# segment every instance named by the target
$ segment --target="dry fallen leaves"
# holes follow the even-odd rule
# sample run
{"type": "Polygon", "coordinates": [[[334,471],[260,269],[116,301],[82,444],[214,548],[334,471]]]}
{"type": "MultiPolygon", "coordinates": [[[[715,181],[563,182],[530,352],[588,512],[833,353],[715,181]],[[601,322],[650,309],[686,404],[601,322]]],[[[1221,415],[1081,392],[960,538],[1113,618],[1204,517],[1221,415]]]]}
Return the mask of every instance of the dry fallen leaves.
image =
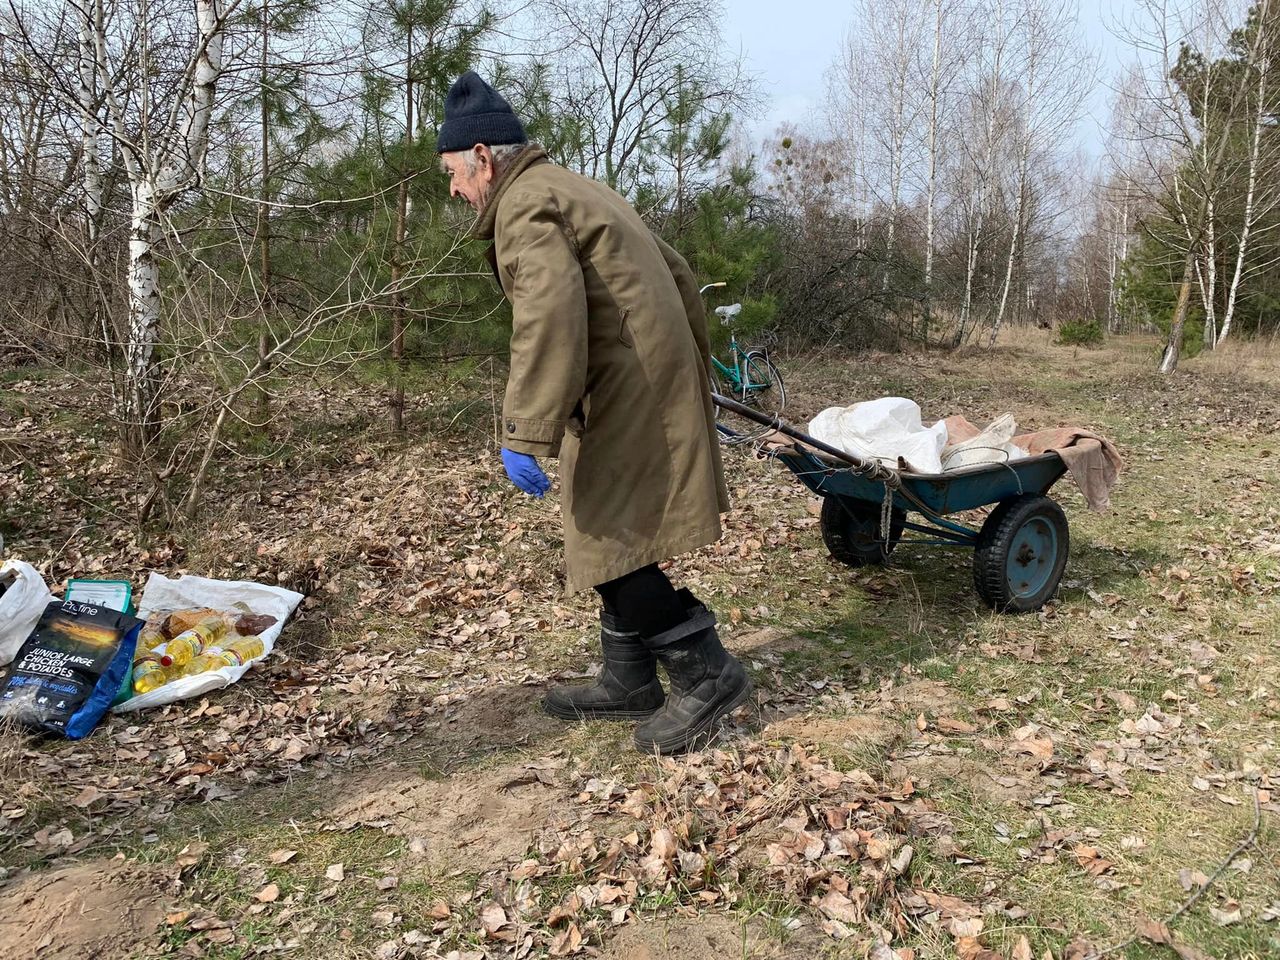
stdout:
{"type": "Polygon", "coordinates": [[[1030,756],[1039,761],[1046,762],[1052,759],[1054,752],[1054,744],[1051,738],[1047,736],[1036,736],[1041,732],[1041,728],[1035,724],[1029,724],[1012,732],[1012,741],[1007,747],[1011,752],[1025,754],[1030,756]]]}
{"type": "Polygon", "coordinates": [[[937,719],[935,724],[942,733],[959,734],[972,734],[977,732],[979,728],[976,725],[960,719],[945,716],[937,719]]]}
{"type": "Polygon", "coordinates": [[[572,955],[582,951],[584,940],[583,933],[576,923],[570,923],[568,927],[553,939],[548,951],[551,956],[559,957],[572,955]]]}
{"type": "Polygon", "coordinates": [[[1101,855],[1097,848],[1084,844],[1078,844],[1073,851],[1073,855],[1078,865],[1091,875],[1097,877],[1114,869],[1115,864],[1101,855]]]}
{"type": "Polygon", "coordinates": [[[1181,868],[1178,873],[1178,881],[1185,891],[1190,892],[1208,885],[1209,877],[1201,871],[1188,868],[1181,868]]]}
{"type": "Polygon", "coordinates": [[[515,939],[515,932],[509,928],[509,920],[503,906],[495,901],[489,901],[478,910],[477,918],[486,936],[491,939],[509,941],[515,939]]]}
{"type": "Polygon", "coordinates": [[[670,829],[663,827],[654,832],[651,843],[651,851],[653,855],[667,863],[671,862],[677,851],[677,845],[674,835],[670,829]]]}
{"type": "Polygon", "coordinates": [[[184,869],[194,866],[199,863],[209,848],[209,843],[198,841],[185,845],[175,859],[176,865],[184,869]]]}
{"type": "Polygon", "coordinates": [[[1137,925],[1137,932],[1138,936],[1154,943],[1168,946],[1175,951],[1182,960],[1209,960],[1208,956],[1194,947],[1178,940],[1170,929],[1167,924],[1146,918],[1142,918],[1137,925]]]}
{"type": "Polygon", "coordinates": [[[443,901],[435,901],[427,912],[427,916],[433,919],[440,920],[448,919],[452,914],[451,906],[443,901]]]}
{"type": "Polygon", "coordinates": [[[79,792],[76,797],[70,801],[73,806],[86,810],[103,797],[104,795],[96,786],[88,785],[79,792]]]}
{"type": "Polygon", "coordinates": [[[1217,924],[1221,926],[1229,926],[1241,922],[1243,918],[1243,909],[1240,903],[1230,899],[1220,907],[1210,906],[1208,912],[1217,924]]]}

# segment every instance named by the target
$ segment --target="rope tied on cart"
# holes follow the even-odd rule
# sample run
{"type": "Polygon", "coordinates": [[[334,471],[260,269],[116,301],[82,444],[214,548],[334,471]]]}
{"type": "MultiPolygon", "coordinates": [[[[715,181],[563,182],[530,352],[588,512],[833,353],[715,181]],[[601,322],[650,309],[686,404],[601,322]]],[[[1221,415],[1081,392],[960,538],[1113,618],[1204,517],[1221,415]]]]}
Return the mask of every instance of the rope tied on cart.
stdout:
{"type": "Polygon", "coordinates": [[[753,435],[758,455],[779,461],[822,501],[818,524],[831,557],[850,566],[884,563],[905,530],[934,535],[937,539],[911,539],[912,543],[973,548],[974,587],[983,601],[998,612],[1040,610],[1058,589],[1068,556],[1070,536],[1064,510],[1045,494],[1068,470],[1060,453],[1051,450],[1014,461],[992,461],[937,474],[918,474],[833,447],[780,419],[713,393],[714,405],[769,429],[763,435],[749,430],[746,435],[720,422],[715,430],[733,440],[753,435]],[[976,510],[991,507],[977,529],[946,516],[976,510]],[[879,503],[880,538],[873,532],[879,503]],[[920,521],[908,520],[911,513],[919,513],[920,521]]]}
{"type": "Polygon", "coordinates": [[[881,535],[888,541],[894,497],[900,495],[917,508],[928,510],[904,485],[899,471],[876,460],[859,457],[800,432],[775,413],[766,413],[719,394],[712,393],[712,400],[715,405],[786,437],[845,465],[844,469],[884,484],[885,492],[881,515],[881,535]]]}

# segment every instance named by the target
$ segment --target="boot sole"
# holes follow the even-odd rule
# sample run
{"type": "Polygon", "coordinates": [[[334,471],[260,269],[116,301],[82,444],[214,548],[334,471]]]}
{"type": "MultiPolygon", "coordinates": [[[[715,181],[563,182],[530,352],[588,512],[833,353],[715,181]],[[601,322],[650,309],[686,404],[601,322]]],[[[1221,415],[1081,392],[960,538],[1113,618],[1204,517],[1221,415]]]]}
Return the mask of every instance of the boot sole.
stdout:
{"type": "Polygon", "coordinates": [[[555,718],[570,721],[580,721],[597,719],[602,720],[640,720],[649,718],[661,708],[661,704],[651,709],[645,710],[609,709],[583,710],[570,707],[560,707],[543,700],[541,704],[543,712],[555,718]]]}
{"type": "Polygon", "coordinates": [[[651,741],[645,742],[635,739],[633,744],[641,753],[651,753],[656,752],[664,756],[688,751],[696,746],[703,746],[710,742],[715,726],[720,719],[730,714],[750,696],[754,687],[749,675],[745,680],[743,687],[721,706],[709,712],[706,719],[687,729],[681,737],[666,741],[651,741]]]}

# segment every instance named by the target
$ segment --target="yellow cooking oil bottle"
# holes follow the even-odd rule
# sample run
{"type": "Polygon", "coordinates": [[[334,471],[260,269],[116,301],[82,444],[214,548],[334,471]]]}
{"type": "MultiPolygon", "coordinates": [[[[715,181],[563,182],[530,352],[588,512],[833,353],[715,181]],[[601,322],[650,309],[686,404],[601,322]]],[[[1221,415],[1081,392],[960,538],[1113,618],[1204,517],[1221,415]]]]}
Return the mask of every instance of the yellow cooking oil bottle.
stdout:
{"type": "Polygon", "coordinates": [[[160,659],[161,664],[166,667],[177,667],[182,668],[204,652],[205,648],[213,645],[227,633],[227,623],[220,617],[209,617],[196,623],[189,629],[179,634],[166,644],[165,650],[160,659]]]}
{"type": "Polygon", "coordinates": [[[154,655],[145,655],[134,660],[133,671],[133,688],[136,695],[145,694],[167,683],[172,677],[170,671],[162,665],[158,656],[154,655]]]}
{"type": "Polygon", "coordinates": [[[181,668],[181,675],[189,676],[228,666],[238,666],[262,655],[266,646],[258,636],[250,636],[237,639],[209,652],[194,657],[181,668]]]}

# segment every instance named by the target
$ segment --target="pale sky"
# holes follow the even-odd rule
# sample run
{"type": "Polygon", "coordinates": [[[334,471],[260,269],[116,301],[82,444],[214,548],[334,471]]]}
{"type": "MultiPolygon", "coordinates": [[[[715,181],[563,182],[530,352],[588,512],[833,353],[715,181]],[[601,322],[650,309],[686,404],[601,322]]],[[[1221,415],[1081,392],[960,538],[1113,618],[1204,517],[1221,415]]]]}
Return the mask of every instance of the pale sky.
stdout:
{"type": "MultiPolygon", "coordinates": [[[[749,124],[754,148],[784,120],[803,125],[805,120],[820,109],[825,95],[825,75],[854,16],[854,5],[848,0],[791,0],[790,4],[771,0],[723,0],[726,16],[720,31],[730,51],[742,51],[749,71],[757,76],[763,100],[760,117],[749,124]]],[[[1100,54],[1100,79],[1080,126],[1079,139],[1091,156],[1101,154],[1102,128],[1107,118],[1109,94],[1106,84],[1125,61],[1124,45],[1108,32],[1108,25],[1133,6],[1133,0],[1080,0],[1079,27],[1088,45],[1100,54]]]]}

